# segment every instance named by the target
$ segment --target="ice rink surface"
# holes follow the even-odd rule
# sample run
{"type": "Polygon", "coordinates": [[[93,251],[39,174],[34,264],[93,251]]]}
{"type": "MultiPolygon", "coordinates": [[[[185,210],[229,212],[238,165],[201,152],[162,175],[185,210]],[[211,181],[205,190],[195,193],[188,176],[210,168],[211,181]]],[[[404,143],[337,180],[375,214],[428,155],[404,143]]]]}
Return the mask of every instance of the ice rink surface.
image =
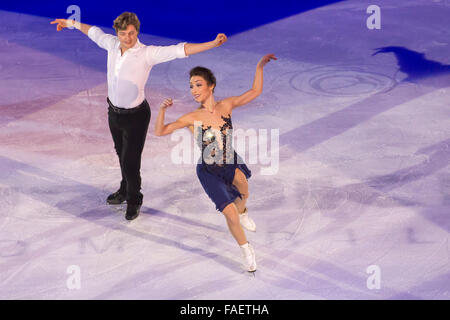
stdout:
{"type": "MultiPolygon", "coordinates": [[[[381,30],[369,30],[366,25],[368,1],[350,0],[318,8],[231,36],[224,46],[201,54],[154,66],[145,91],[153,112],[143,156],[142,171],[144,202],[139,218],[128,223],[124,218],[125,205],[110,207],[104,202],[108,194],[117,190],[120,180],[120,171],[107,123],[106,53],[78,31],[56,32],[50,18],[0,11],[0,205],[0,299],[336,299],[450,299],[450,46],[450,2],[445,0],[377,1],[381,9],[381,30]],[[256,274],[246,273],[241,264],[240,250],[228,230],[226,222],[204,192],[195,174],[195,164],[175,164],[172,154],[177,143],[170,136],[156,137],[153,132],[159,104],[167,97],[175,99],[175,106],[166,113],[169,122],[197,107],[189,91],[188,71],[199,64],[214,70],[217,80],[216,99],[240,94],[251,87],[256,63],[265,53],[275,53],[278,59],[265,67],[264,92],[255,101],[233,112],[234,129],[279,131],[279,164],[271,174],[263,174],[270,164],[245,160],[251,169],[249,213],[257,225],[256,233],[246,233],[256,252],[258,267],[256,274]],[[80,270],[80,289],[69,289],[73,270],[80,270]]],[[[142,43],[165,45],[184,41],[140,34],[142,43]]]]}

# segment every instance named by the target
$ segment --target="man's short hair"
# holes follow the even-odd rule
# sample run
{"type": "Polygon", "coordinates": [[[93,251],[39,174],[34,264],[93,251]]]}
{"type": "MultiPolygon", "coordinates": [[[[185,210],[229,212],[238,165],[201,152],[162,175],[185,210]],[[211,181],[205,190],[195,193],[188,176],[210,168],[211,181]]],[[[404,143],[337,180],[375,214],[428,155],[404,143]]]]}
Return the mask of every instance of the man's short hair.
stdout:
{"type": "Polygon", "coordinates": [[[124,12],[114,20],[113,28],[118,32],[120,30],[125,30],[128,26],[129,25],[133,25],[138,33],[139,33],[140,29],[140,22],[136,14],[131,12],[124,12]]]}

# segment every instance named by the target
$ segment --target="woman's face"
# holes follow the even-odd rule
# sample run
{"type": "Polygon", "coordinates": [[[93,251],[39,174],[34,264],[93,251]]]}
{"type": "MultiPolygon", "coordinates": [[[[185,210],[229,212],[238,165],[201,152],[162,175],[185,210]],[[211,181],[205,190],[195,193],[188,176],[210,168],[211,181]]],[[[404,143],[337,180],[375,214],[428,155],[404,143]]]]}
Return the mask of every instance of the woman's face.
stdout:
{"type": "Polygon", "coordinates": [[[200,76],[193,76],[190,80],[190,87],[191,93],[195,100],[196,101],[202,103],[206,102],[209,97],[211,96],[213,91],[214,85],[208,86],[208,84],[204,78],[200,76]]]}

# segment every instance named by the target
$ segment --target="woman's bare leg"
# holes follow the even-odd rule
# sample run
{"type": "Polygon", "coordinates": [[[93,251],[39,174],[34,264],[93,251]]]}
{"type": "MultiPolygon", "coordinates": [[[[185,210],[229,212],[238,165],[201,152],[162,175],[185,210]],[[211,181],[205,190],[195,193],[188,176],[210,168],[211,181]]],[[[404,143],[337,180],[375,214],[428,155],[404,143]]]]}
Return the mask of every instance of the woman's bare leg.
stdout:
{"type": "Polygon", "coordinates": [[[241,226],[240,221],[238,210],[235,204],[231,203],[223,209],[223,214],[225,215],[229,229],[233,236],[236,240],[241,249],[241,251],[244,257],[245,268],[250,272],[256,271],[256,260],[254,251],[253,247],[249,244],[247,240],[244,232],[241,226]]]}
{"type": "Polygon", "coordinates": [[[240,169],[236,168],[234,177],[233,184],[239,191],[242,195],[242,200],[239,196],[234,202],[236,206],[239,213],[243,213],[246,207],[246,203],[249,196],[248,186],[248,182],[245,175],[244,174],[240,169]]]}
{"type": "Polygon", "coordinates": [[[222,213],[223,213],[225,217],[230,231],[233,236],[239,245],[243,245],[247,243],[248,242],[246,238],[245,234],[240,224],[239,215],[238,209],[234,203],[230,203],[229,205],[225,207],[222,213]]]}

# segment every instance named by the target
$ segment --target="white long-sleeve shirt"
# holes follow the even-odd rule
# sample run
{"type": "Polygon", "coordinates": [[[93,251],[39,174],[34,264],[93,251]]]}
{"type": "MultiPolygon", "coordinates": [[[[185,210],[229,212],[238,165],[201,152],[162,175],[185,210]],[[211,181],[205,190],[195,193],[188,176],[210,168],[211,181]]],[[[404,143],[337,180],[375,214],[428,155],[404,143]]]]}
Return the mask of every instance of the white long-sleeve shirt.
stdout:
{"type": "Polygon", "coordinates": [[[186,56],[184,49],[185,42],[169,46],[155,46],[151,45],[147,46],[143,44],[138,40],[135,46],[125,51],[123,57],[120,48],[120,42],[117,37],[110,34],[105,34],[99,27],[93,26],[88,30],[88,36],[92,40],[100,47],[108,51],[107,73],[108,89],[108,96],[111,102],[116,106],[122,108],[134,108],[143,102],[145,98],[145,86],[150,72],[153,66],[160,63],[165,62],[178,58],[185,58],[186,56]]]}

